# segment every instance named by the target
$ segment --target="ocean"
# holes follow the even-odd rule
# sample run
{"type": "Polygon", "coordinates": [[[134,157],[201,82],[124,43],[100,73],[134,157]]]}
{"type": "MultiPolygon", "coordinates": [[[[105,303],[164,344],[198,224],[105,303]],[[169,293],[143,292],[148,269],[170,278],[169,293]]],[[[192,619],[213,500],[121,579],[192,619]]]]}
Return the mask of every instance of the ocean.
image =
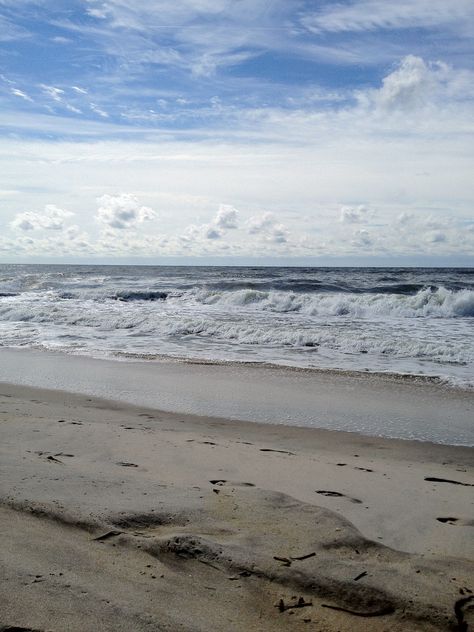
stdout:
{"type": "Polygon", "coordinates": [[[238,267],[23,265],[0,265],[0,347],[31,348],[110,359],[148,362],[168,358],[208,362],[247,362],[280,365],[309,369],[391,373],[436,378],[451,387],[474,389],[474,269],[238,267]]]}

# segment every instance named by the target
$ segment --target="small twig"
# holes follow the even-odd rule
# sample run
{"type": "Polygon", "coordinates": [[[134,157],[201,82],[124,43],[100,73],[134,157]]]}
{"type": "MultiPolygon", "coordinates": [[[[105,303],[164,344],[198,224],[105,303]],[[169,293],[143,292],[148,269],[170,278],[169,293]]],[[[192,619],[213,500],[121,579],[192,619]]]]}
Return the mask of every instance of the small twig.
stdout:
{"type": "Polygon", "coordinates": [[[282,562],[284,566],[291,566],[291,559],[284,557],[274,556],[273,558],[274,560],[282,562]]]}
{"type": "Polygon", "coordinates": [[[395,610],[393,606],[387,606],[380,609],[376,611],[370,612],[360,612],[349,609],[343,607],[335,606],[327,604],[321,604],[322,607],[351,614],[355,616],[364,617],[374,617],[387,615],[392,614],[395,610]]]}
{"type": "Polygon", "coordinates": [[[467,483],[455,480],[435,477],[425,477],[424,480],[429,482],[448,483],[456,485],[467,486],[474,486],[474,484],[467,483]]]}
{"type": "Polygon", "coordinates": [[[312,557],[316,556],[316,554],[315,552],[311,552],[311,553],[299,556],[291,556],[290,559],[296,561],[302,561],[312,557]]]}
{"type": "Polygon", "coordinates": [[[57,463],[62,464],[63,462],[56,458],[52,456],[48,456],[46,457],[48,461],[57,463]]]}

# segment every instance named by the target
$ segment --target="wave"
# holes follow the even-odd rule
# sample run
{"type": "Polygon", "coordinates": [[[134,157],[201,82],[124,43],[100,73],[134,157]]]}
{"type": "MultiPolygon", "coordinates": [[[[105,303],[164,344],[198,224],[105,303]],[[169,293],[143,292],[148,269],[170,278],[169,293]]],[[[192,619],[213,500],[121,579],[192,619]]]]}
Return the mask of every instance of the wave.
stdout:
{"type": "Polygon", "coordinates": [[[308,323],[318,323],[325,319],[368,320],[387,321],[391,319],[430,318],[474,318],[474,291],[469,289],[455,290],[440,287],[419,289],[415,294],[367,293],[363,294],[340,292],[318,294],[260,290],[247,288],[229,291],[224,291],[207,288],[194,288],[186,291],[145,289],[89,292],[62,291],[26,292],[19,294],[12,292],[0,292],[1,305],[0,320],[37,320],[39,315],[42,321],[51,318],[52,321],[62,313],[61,303],[72,301],[74,308],[64,306],[64,314],[76,321],[77,313],[85,311],[85,315],[91,315],[91,311],[104,309],[99,306],[114,300],[117,316],[123,308],[123,317],[132,318],[132,308],[138,321],[143,319],[143,308],[139,307],[142,302],[150,303],[149,309],[160,310],[165,303],[178,319],[190,310],[196,313],[209,313],[233,316],[246,314],[250,318],[257,313],[299,315],[308,323]],[[126,303],[128,307],[119,308],[120,303],[126,303]]]}
{"type": "Polygon", "coordinates": [[[381,356],[385,357],[427,359],[438,363],[464,365],[474,360],[473,351],[459,344],[448,344],[444,341],[411,338],[407,332],[395,332],[391,335],[382,337],[372,332],[358,332],[357,336],[353,330],[346,332],[342,329],[312,329],[298,329],[288,324],[276,324],[272,327],[251,325],[247,323],[217,321],[209,318],[186,318],[179,320],[162,323],[167,335],[179,338],[188,337],[240,346],[270,347],[275,349],[290,348],[304,350],[313,354],[319,351],[335,350],[347,354],[381,356]]]}
{"type": "Polygon", "coordinates": [[[384,317],[413,318],[427,317],[436,318],[465,318],[474,317],[474,291],[466,289],[455,291],[442,287],[436,289],[426,288],[418,291],[412,295],[380,293],[372,294],[349,294],[345,293],[323,294],[299,294],[291,292],[268,292],[252,289],[246,289],[229,292],[219,292],[211,290],[202,290],[195,292],[195,300],[204,304],[224,307],[271,311],[284,313],[297,312],[316,317],[332,317],[341,316],[360,318],[384,317]]]}

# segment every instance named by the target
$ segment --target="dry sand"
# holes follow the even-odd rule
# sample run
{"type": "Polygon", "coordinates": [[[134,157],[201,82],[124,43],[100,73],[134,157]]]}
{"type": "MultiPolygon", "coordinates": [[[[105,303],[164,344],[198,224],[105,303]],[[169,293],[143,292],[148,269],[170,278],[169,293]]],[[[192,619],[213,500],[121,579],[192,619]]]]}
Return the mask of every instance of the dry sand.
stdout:
{"type": "Polygon", "coordinates": [[[258,424],[161,412],[78,395],[0,384],[0,630],[38,630],[51,632],[128,631],[240,631],[317,630],[321,632],[474,630],[474,572],[473,449],[375,438],[339,432],[258,424]]]}

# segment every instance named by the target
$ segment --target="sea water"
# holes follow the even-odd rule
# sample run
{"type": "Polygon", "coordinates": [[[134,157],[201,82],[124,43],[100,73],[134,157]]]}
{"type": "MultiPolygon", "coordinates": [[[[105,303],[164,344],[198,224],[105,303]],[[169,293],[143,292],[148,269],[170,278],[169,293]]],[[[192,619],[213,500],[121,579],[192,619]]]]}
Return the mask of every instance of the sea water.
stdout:
{"type": "Polygon", "coordinates": [[[317,369],[395,373],[436,378],[453,387],[474,389],[474,269],[237,267],[114,266],[36,265],[0,265],[0,346],[42,349],[119,360],[152,361],[167,357],[210,362],[249,362],[317,369]]]}

